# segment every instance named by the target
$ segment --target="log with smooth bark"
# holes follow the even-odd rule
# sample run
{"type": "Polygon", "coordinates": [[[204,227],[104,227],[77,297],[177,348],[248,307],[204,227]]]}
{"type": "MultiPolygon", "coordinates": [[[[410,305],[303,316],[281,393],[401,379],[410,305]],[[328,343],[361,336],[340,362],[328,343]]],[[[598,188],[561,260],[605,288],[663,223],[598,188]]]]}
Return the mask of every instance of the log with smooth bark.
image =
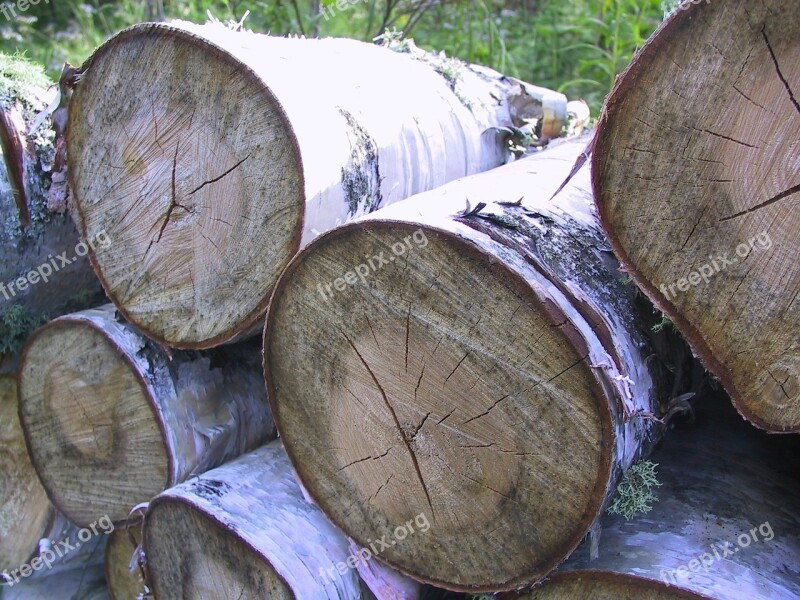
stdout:
{"type": "Polygon", "coordinates": [[[72,520],[81,525],[107,514],[117,523],[127,520],[131,508],[192,475],[220,464],[262,444],[274,437],[274,428],[264,390],[257,345],[251,343],[208,352],[176,352],[171,356],[119,319],[110,305],[64,316],[39,329],[26,345],[20,369],[20,417],[33,463],[52,502],[72,520]]]}
{"type": "Polygon", "coordinates": [[[258,330],[276,279],[292,256],[319,233],[382,206],[463,176],[504,164],[508,155],[508,140],[496,128],[539,117],[551,135],[558,135],[566,117],[566,99],[560,94],[505,78],[496,72],[416,52],[408,54],[347,39],[287,39],[229,30],[222,25],[143,24],[124,31],[100,48],[88,62],[70,105],[69,154],[70,177],[82,233],[87,237],[106,229],[115,244],[92,251],[91,258],[108,294],[124,316],[153,340],[177,348],[208,348],[258,330]]]}
{"type": "Polygon", "coordinates": [[[117,528],[109,537],[105,555],[105,574],[111,600],[132,600],[144,594],[146,587],[139,560],[141,549],[141,523],[136,523],[127,528],[117,528]]]}
{"type": "Polygon", "coordinates": [[[619,258],[636,283],[679,328],[705,366],[721,380],[741,414],[759,427],[778,432],[800,431],[800,268],[797,258],[800,248],[797,233],[800,196],[800,58],[800,3],[782,0],[730,0],[687,4],[665,23],[636,57],[607,100],[605,113],[599,123],[594,158],[594,184],[601,221],[619,258]]]}
{"type": "Polygon", "coordinates": [[[625,285],[592,209],[588,170],[585,166],[551,201],[585,147],[584,140],[568,143],[491,172],[463,179],[396,205],[320,237],[294,259],[278,283],[265,330],[264,356],[269,395],[278,429],[306,489],[332,520],[361,545],[388,535],[408,520],[424,514],[432,526],[385,549],[379,558],[404,573],[444,588],[474,592],[508,590],[541,579],[573,550],[591,527],[618,477],[660,436],[658,386],[631,286],[625,285]]]}
{"type": "Polygon", "coordinates": [[[295,598],[299,600],[355,600],[362,597],[356,569],[346,565],[350,555],[347,538],[333,526],[319,509],[305,500],[282,446],[276,441],[238,459],[164,492],[151,503],[145,522],[144,537],[150,576],[156,597],[167,599],[175,598],[204,600],[208,598],[295,598]]]}
{"type": "Polygon", "coordinates": [[[54,175],[55,161],[54,131],[49,118],[31,136],[27,135],[38,113],[46,107],[52,94],[47,91],[49,83],[41,68],[18,58],[0,54],[0,187],[0,338],[0,369],[8,373],[15,366],[2,364],[20,348],[28,334],[48,317],[52,318],[70,310],[85,308],[100,301],[102,289],[79,243],[79,234],[64,205],[50,200],[51,196],[64,197],[65,193],[53,178],[62,177],[61,172],[54,175]]]}
{"type": "Polygon", "coordinates": [[[589,560],[588,544],[582,547],[536,592],[522,596],[525,600],[552,600],[570,598],[589,598],[600,600],[734,599],[767,600],[798,598],[800,594],[800,487],[798,479],[800,440],[769,437],[738,420],[728,405],[728,412],[706,406],[707,398],[698,411],[696,426],[687,425],[673,432],[652,459],[657,462],[659,483],[652,511],[628,521],[616,516],[604,517],[596,561],[589,560]]]}

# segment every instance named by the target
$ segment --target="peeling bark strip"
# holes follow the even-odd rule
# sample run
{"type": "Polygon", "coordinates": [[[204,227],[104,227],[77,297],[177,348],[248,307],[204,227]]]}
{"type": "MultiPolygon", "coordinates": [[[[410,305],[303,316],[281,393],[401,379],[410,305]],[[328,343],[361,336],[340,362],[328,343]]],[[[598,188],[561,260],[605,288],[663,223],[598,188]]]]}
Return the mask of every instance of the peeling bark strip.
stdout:
{"type": "Polygon", "coordinates": [[[250,598],[336,600],[357,600],[361,598],[360,583],[355,568],[336,569],[337,564],[346,562],[349,556],[348,540],[327,519],[321,511],[304,499],[282,446],[276,441],[238,459],[164,492],[152,502],[145,521],[144,537],[154,594],[159,598],[201,600],[212,598],[250,598]]]}
{"type": "Polygon", "coordinates": [[[800,192],[800,109],[797,98],[800,87],[800,3],[780,0],[726,0],[693,6],[670,17],[636,57],[608,99],[598,130],[593,161],[594,187],[601,220],[617,255],[635,282],[678,327],[707,368],[721,380],[740,413],[757,426],[776,432],[800,432],[800,275],[798,225],[800,192]],[[758,235],[774,241],[769,251],[753,252],[701,283],[695,270],[724,252],[732,253],[758,235]],[[681,291],[665,295],[664,287],[677,283],[681,291]]]}
{"type": "Polygon", "coordinates": [[[93,264],[110,297],[126,319],[160,344],[187,349],[209,348],[258,331],[277,277],[298,249],[324,231],[382,206],[461,177],[503,164],[508,158],[507,141],[491,129],[521,125],[525,118],[540,118],[560,131],[566,118],[565,96],[504,77],[488,69],[462,66],[457,96],[431,63],[373,45],[344,39],[286,39],[229,30],[220,25],[143,24],[124,31],[100,48],[87,64],[70,104],[70,177],[82,233],[106,229],[116,248],[92,251],[93,264]],[[143,72],[136,64],[159,65],[143,72]]]}
{"type": "Polygon", "coordinates": [[[726,600],[738,598],[753,600],[800,598],[800,484],[795,476],[800,468],[798,439],[766,437],[740,421],[725,399],[704,398],[698,405],[697,425],[685,425],[673,432],[652,458],[658,465],[658,500],[649,514],[628,521],[616,516],[603,517],[598,560],[589,560],[589,543],[582,545],[558,571],[536,592],[521,596],[519,600],[549,600],[590,597],[597,600],[664,600],[682,598],[726,600]]]}
{"type": "Polygon", "coordinates": [[[252,343],[204,353],[178,351],[171,355],[117,318],[111,305],[64,316],[39,329],[27,343],[20,368],[20,415],[32,461],[53,503],[73,521],[82,525],[106,514],[118,524],[126,520],[132,507],[149,500],[164,489],[246,452],[274,437],[274,426],[264,392],[257,347],[252,343]],[[91,493],[87,492],[87,482],[91,482],[91,493]]]}
{"type": "Polygon", "coordinates": [[[264,361],[270,400],[281,436],[306,489],[328,516],[362,547],[390,527],[422,513],[430,516],[431,530],[385,549],[379,558],[407,575],[449,589],[473,592],[509,590],[540,580],[572,551],[595,521],[622,471],[648,451],[661,432],[660,411],[648,344],[634,301],[635,289],[625,285],[593,211],[587,165],[551,200],[587,143],[583,138],[485,174],[463,179],[390,207],[320,237],[295,257],[279,282],[265,328],[264,361]],[[317,298],[319,281],[330,281],[376,253],[393,257],[381,270],[321,303],[317,298]],[[424,233],[426,245],[412,245],[413,232],[424,233]]]}

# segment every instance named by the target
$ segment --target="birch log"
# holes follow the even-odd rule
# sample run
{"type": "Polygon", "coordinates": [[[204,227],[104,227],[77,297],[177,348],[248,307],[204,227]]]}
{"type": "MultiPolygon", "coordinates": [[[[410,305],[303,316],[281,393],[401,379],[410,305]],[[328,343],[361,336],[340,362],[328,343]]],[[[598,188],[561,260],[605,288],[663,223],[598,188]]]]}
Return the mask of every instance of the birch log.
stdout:
{"type": "Polygon", "coordinates": [[[110,298],[128,320],[155,341],[177,348],[208,348],[258,330],[277,277],[292,256],[319,233],[376,208],[465,175],[498,166],[507,160],[507,139],[493,128],[537,117],[557,134],[567,114],[564,96],[504,77],[490,70],[417,54],[413,56],[347,39],[286,39],[229,30],[220,25],[177,24],[141,24],[119,34],[93,54],[70,106],[70,176],[82,233],[88,237],[104,228],[115,242],[110,248],[97,248],[89,254],[110,298]]]}
{"type": "Polygon", "coordinates": [[[257,345],[252,343],[201,354],[194,352],[168,354],[119,319],[111,305],[58,318],[36,332],[25,347],[20,373],[20,417],[33,463],[52,502],[72,520],[82,525],[106,514],[116,523],[124,523],[133,507],[195,473],[207,470],[260,445],[275,435],[264,390],[257,345]]]}
{"type": "Polygon", "coordinates": [[[800,32],[800,2],[729,0],[687,4],[668,20],[636,57],[609,97],[600,123],[594,157],[595,191],[601,220],[619,259],[636,283],[679,328],[705,366],[720,379],[742,415],[759,427],[778,432],[800,432],[800,280],[798,222],[800,195],[800,32]]]}
{"type": "Polygon", "coordinates": [[[50,83],[40,67],[19,58],[0,54],[0,192],[0,343],[0,370],[10,372],[16,365],[6,363],[24,343],[26,337],[48,317],[54,317],[68,311],[84,308],[101,297],[102,289],[87,259],[76,228],[67,212],[65,181],[57,181],[64,176],[56,167],[55,133],[49,119],[31,136],[27,135],[38,113],[46,107],[53,94],[46,90],[50,83]]]}
{"type": "Polygon", "coordinates": [[[800,484],[796,476],[800,469],[798,440],[769,438],[714,408],[705,409],[705,401],[697,415],[697,427],[687,426],[673,432],[652,460],[658,462],[658,499],[651,512],[628,521],[616,516],[604,517],[598,558],[590,562],[588,547],[584,544],[540,590],[521,597],[527,600],[548,600],[590,597],[597,600],[662,600],[683,598],[725,600],[745,597],[749,600],[787,600],[800,597],[800,484]]]}
{"type": "Polygon", "coordinates": [[[631,286],[625,286],[592,210],[587,168],[581,169],[569,185],[550,200],[581,154],[586,140],[566,144],[488,173],[460,180],[322,236],[294,259],[278,283],[265,330],[264,359],[270,400],[278,428],[295,467],[309,493],[338,526],[362,546],[422,514],[432,527],[385,549],[380,558],[411,577],[445,588],[472,592],[508,590],[541,579],[575,548],[597,517],[620,472],[648,450],[661,431],[652,417],[659,413],[657,389],[631,286]]]}
{"type": "Polygon", "coordinates": [[[361,597],[360,584],[356,570],[346,564],[350,556],[347,538],[330,523],[319,509],[306,501],[295,479],[288,459],[279,442],[274,442],[236,460],[164,492],[151,503],[145,522],[144,539],[153,591],[159,599],[272,598],[306,600],[354,600],[361,597]]]}

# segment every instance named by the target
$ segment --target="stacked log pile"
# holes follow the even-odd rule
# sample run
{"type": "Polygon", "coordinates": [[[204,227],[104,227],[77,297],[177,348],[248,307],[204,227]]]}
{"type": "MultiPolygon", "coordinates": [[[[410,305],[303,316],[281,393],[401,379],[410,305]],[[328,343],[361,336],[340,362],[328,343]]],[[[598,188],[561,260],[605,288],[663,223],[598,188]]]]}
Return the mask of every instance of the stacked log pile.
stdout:
{"type": "Polygon", "coordinates": [[[0,429],[0,564],[3,598],[251,598],[441,600],[496,593],[500,598],[790,598],[800,595],[800,506],[793,462],[797,438],[756,432],[748,422],[778,433],[800,432],[799,271],[795,230],[800,135],[800,4],[783,0],[687,3],[669,17],[617,82],[593,136],[554,139],[573,129],[565,96],[396,41],[389,48],[346,40],[275,38],[213,24],[143,24],[118,33],[77,70],[68,66],[49,97],[41,83],[0,87],[2,284],[14,283],[13,303],[0,300],[0,429]],[[709,399],[727,393],[741,415],[708,412],[709,399]],[[517,161],[523,131],[536,133],[529,155],[517,161]],[[41,268],[57,256],[74,252],[69,269],[41,268]]]}

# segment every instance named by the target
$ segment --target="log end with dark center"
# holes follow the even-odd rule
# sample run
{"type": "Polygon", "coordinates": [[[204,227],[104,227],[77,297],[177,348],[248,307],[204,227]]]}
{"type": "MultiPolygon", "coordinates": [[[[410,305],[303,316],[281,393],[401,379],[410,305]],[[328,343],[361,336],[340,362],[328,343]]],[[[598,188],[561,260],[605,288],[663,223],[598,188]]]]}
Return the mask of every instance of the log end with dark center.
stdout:
{"type": "Polygon", "coordinates": [[[41,328],[28,342],[20,372],[20,416],[33,462],[51,499],[71,521],[84,526],[107,514],[114,522],[125,521],[131,508],[145,499],[152,497],[170,484],[170,459],[161,424],[156,415],[146,383],[124,357],[123,353],[104,332],[84,322],[60,320],[41,328]]]}
{"type": "Polygon", "coordinates": [[[268,295],[282,268],[298,248],[304,208],[303,175],[295,139],[282,108],[258,75],[232,54],[197,35],[167,25],[145,24],[126,30],[101,47],[91,59],[70,103],[69,172],[81,233],[88,240],[104,232],[112,243],[91,250],[90,258],[108,294],[127,319],[163,345],[185,348],[207,348],[228,340],[252,327],[263,315],[268,295]],[[129,64],[139,65],[132,74],[129,64]]]}
{"type": "Polygon", "coordinates": [[[306,488],[332,520],[363,547],[372,549],[380,559],[416,578],[451,589],[476,592],[512,589],[539,580],[574,549],[598,512],[609,482],[613,439],[608,405],[566,318],[560,319],[519,275],[465,239],[432,227],[374,221],[347,226],[318,239],[295,259],[276,290],[265,333],[265,366],[274,416],[287,449],[306,488]]]}

